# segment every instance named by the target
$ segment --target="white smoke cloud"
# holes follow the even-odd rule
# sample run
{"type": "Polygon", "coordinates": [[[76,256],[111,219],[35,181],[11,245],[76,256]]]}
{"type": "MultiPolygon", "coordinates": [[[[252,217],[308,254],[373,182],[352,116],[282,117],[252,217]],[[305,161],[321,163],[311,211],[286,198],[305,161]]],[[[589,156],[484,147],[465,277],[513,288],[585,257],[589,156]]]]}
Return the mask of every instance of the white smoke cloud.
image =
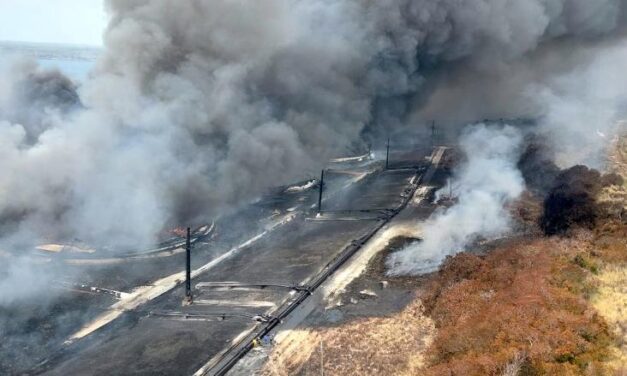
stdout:
{"type": "Polygon", "coordinates": [[[481,124],[467,128],[460,138],[460,147],[468,159],[456,169],[454,180],[458,202],[453,206],[443,211],[435,213],[421,228],[422,241],[390,255],[387,261],[389,275],[416,275],[434,271],[447,256],[464,251],[466,246],[479,238],[493,238],[506,234],[510,229],[510,219],[505,205],[518,197],[525,188],[524,179],[516,166],[521,153],[522,133],[516,128],[509,126],[496,128],[481,124]]]}

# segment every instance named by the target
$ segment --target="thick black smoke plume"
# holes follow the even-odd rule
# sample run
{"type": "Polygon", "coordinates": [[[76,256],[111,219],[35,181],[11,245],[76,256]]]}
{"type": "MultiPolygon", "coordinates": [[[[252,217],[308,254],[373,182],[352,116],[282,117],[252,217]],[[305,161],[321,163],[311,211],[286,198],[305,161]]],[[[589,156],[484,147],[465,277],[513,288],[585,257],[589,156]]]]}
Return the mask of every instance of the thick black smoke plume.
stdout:
{"type": "Polygon", "coordinates": [[[605,207],[596,200],[602,188],[612,185],[621,185],[623,182],[621,177],[615,174],[603,175],[597,171],[583,166],[575,166],[558,174],[554,181],[554,185],[544,200],[544,213],[540,225],[547,235],[563,234],[573,227],[594,228],[599,218],[605,214],[605,207]]]}
{"type": "Polygon", "coordinates": [[[625,0],[469,0],[465,1],[283,0],[251,1],[168,0],[110,0],[106,2],[112,20],[105,35],[105,51],[91,78],[76,93],[72,84],[52,73],[36,73],[20,64],[10,67],[12,84],[1,90],[0,163],[4,175],[0,183],[0,219],[4,220],[2,246],[12,249],[23,249],[44,239],[80,239],[93,245],[106,244],[117,250],[151,243],[162,228],[212,218],[274,186],[315,172],[330,158],[342,153],[365,133],[371,138],[432,118],[455,125],[484,115],[537,116],[561,164],[583,159],[593,162],[606,142],[597,133],[610,137],[619,129],[623,88],[616,61],[627,61],[622,35],[625,22],[625,0]],[[573,148],[580,140],[591,140],[588,153],[573,153],[584,148],[573,148]],[[11,104],[25,101],[36,105],[22,109],[11,104]],[[610,58],[595,62],[601,51],[610,58]],[[611,67],[599,74],[594,67],[611,67]]]}

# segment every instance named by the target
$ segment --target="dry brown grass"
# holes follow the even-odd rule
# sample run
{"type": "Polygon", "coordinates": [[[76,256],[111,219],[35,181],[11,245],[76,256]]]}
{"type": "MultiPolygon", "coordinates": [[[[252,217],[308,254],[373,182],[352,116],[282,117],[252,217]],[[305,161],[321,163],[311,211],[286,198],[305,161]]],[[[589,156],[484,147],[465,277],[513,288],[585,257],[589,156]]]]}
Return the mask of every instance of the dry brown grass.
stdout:
{"type": "Polygon", "coordinates": [[[610,366],[618,372],[616,374],[627,375],[627,266],[622,266],[615,265],[604,267],[597,277],[598,284],[597,291],[592,300],[592,304],[596,309],[605,319],[612,329],[617,340],[616,347],[613,352],[613,358],[610,362],[610,366]]]}
{"type": "MultiPolygon", "coordinates": [[[[420,350],[425,348],[428,344],[433,327],[432,322],[423,315],[423,308],[419,301],[415,301],[412,305],[393,317],[379,317],[362,319],[334,328],[323,329],[319,332],[323,347],[323,357],[324,375],[380,375],[384,374],[403,375],[414,375],[416,370],[423,365],[423,358],[420,350]]],[[[320,351],[315,351],[303,371],[303,375],[320,375],[320,351]]]]}
{"type": "Polygon", "coordinates": [[[609,209],[610,214],[615,218],[623,222],[627,221],[626,215],[627,211],[627,136],[615,139],[614,145],[608,159],[609,168],[610,172],[620,175],[623,179],[623,184],[619,186],[611,186],[604,188],[598,198],[600,202],[604,203],[609,209]]]}
{"type": "Polygon", "coordinates": [[[627,137],[617,138],[612,152],[609,157],[610,170],[623,177],[623,185],[606,188],[598,198],[608,206],[610,217],[595,230],[595,237],[593,245],[593,255],[600,265],[598,275],[596,279],[597,291],[591,301],[596,310],[604,317],[609,324],[617,340],[616,346],[613,350],[614,357],[610,364],[618,375],[627,375],[627,224],[627,166],[627,137]]]}
{"type": "Polygon", "coordinates": [[[420,301],[416,300],[401,312],[391,317],[378,317],[358,319],[336,327],[320,328],[304,332],[305,337],[298,340],[299,351],[289,351],[289,357],[274,353],[271,357],[262,375],[320,375],[322,367],[325,375],[414,375],[424,364],[423,350],[428,346],[434,329],[432,321],[425,317],[420,301]],[[322,352],[319,344],[322,343],[322,352]]]}
{"type": "MultiPolygon", "coordinates": [[[[461,254],[447,261],[431,284],[425,299],[428,314],[435,320],[438,331],[430,351],[430,365],[424,372],[428,375],[492,375],[507,374],[530,375],[558,374],[571,375],[627,375],[627,224],[624,215],[626,184],[605,189],[598,199],[610,209],[598,222],[593,230],[572,230],[566,238],[537,238],[502,246],[485,256],[461,254]]],[[[518,206],[512,206],[512,213],[527,225],[533,223],[537,210],[528,213],[525,209],[534,198],[528,197],[518,206]]],[[[619,144],[624,149],[615,160],[612,171],[627,178],[627,141],[619,144]]]]}
{"type": "Polygon", "coordinates": [[[492,252],[484,257],[467,254],[461,254],[447,261],[432,284],[425,298],[428,313],[434,318],[438,331],[430,352],[431,365],[425,371],[425,375],[498,375],[504,373],[512,361],[523,356],[520,373],[525,375],[544,374],[605,374],[604,361],[608,359],[611,335],[606,324],[587,303],[583,297],[592,293],[592,289],[586,281],[590,272],[576,263],[575,258],[587,249],[581,239],[536,239],[523,244],[514,243],[492,252]]]}

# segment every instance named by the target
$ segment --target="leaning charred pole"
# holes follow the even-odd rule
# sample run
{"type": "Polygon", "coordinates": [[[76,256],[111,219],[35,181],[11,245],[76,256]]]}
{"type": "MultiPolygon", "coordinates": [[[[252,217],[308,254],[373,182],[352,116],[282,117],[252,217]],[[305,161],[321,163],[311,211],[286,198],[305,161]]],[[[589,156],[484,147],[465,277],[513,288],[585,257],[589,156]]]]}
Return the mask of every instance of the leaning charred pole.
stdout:
{"type": "Polygon", "coordinates": [[[186,247],[186,294],[185,294],[187,302],[190,303],[192,302],[193,298],[191,287],[191,228],[187,226],[186,247]]]}
{"type": "Polygon", "coordinates": [[[385,165],[386,171],[389,167],[389,160],[390,144],[390,140],[389,136],[387,140],[386,155],[386,163],[385,165]]]}
{"type": "Polygon", "coordinates": [[[321,214],[322,212],[322,199],[324,183],[324,170],[322,170],[321,173],[321,175],[319,187],[318,209],[318,214],[321,214]]]}

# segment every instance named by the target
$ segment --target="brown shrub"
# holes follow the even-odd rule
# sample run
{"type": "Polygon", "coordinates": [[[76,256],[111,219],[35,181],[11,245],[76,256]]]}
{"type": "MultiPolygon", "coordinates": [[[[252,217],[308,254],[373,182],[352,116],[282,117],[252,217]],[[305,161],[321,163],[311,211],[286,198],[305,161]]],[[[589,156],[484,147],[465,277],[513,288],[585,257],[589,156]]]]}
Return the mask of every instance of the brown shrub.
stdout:
{"type": "Polygon", "coordinates": [[[484,257],[462,254],[447,260],[424,296],[427,312],[435,321],[438,332],[431,349],[431,366],[425,371],[426,375],[497,375],[505,372],[509,364],[518,359],[521,374],[581,374],[602,369],[600,363],[605,357],[610,338],[607,326],[588,306],[581,294],[587,289],[585,280],[588,271],[573,262],[578,250],[560,241],[537,240],[523,245],[514,245],[495,251],[484,257]]]}

